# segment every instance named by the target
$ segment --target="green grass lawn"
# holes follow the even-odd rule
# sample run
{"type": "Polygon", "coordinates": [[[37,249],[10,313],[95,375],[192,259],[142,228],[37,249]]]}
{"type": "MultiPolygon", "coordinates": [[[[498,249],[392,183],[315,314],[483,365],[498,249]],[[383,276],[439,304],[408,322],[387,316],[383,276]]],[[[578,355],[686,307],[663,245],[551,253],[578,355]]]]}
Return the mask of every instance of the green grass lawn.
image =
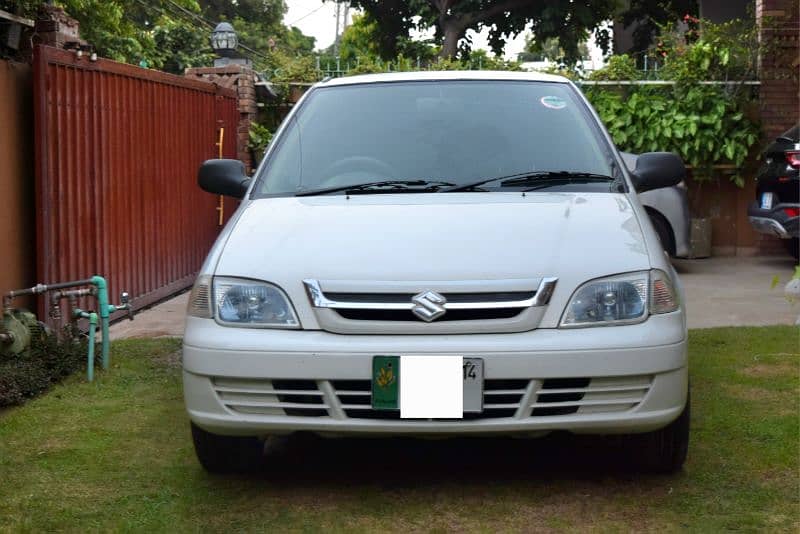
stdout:
{"type": "Polygon", "coordinates": [[[90,384],[78,374],[25,406],[0,412],[0,531],[82,530],[189,531],[382,530],[469,531],[636,530],[764,530],[797,532],[800,527],[800,338],[796,327],[699,329],[690,333],[692,396],[692,438],[685,472],[672,476],[643,475],[626,471],[618,464],[613,440],[556,437],[539,440],[478,439],[450,441],[284,439],[271,442],[265,470],[242,476],[209,476],[195,461],[182,400],[177,340],[125,340],[112,345],[113,367],[90,384]]]}

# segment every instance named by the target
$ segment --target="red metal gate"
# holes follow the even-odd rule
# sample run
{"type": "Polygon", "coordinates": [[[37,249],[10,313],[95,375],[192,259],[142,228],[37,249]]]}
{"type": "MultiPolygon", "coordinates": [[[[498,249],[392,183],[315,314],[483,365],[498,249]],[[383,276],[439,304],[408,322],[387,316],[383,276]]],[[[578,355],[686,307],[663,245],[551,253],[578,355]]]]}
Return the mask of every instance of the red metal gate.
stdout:
{"type": "MultiPolygon", "coordinates": [[[[130,293],[135,310],[189,286],[220,229],[216,197],[201,191],[196,184],[197,167],[205,160],[219,156],[220,128],[224,128],[223,156],[235,158],[239,114],[235,92],[211,84],[101,59],[94,61],[70,51],[41,46],[35,52],[34,83],[36,160],[37,278],[42,283],[56,283],[100,274],[108,278],[112,297],[124,289],[130,293]]],[[[40,317],[46,317],[48,304],[40,301],[40,317]]]]}

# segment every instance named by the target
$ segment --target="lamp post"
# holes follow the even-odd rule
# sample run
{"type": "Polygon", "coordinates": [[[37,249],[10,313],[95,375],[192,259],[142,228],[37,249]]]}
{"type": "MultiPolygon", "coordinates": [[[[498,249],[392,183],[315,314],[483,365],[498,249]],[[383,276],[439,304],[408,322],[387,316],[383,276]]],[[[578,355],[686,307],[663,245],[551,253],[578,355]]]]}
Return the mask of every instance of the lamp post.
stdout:
{"type": "Polygon", "coordinates": [[[237,35],[232,25],[227,22],[221,22],[212,31],[210,40],[212,48],[219,57],[214,60],[214,67],[221,67],[232,64],[236,64],[250,66],[251,61],[237,53],[236,50],[239,44],[237,35]]]}

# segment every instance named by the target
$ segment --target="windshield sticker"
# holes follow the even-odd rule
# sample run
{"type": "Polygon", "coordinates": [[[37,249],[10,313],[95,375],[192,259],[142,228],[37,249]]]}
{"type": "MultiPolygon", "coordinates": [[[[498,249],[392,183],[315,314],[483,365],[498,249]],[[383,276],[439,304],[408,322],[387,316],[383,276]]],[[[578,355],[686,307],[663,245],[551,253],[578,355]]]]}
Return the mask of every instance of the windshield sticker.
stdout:
{"type": "Polygon", "coordinates": [[[564,99],[556,96],[545,96],[540,99],[540,102],[546,107],[552,109],[562,109],[566,107],[566,103],[564,99]]]}

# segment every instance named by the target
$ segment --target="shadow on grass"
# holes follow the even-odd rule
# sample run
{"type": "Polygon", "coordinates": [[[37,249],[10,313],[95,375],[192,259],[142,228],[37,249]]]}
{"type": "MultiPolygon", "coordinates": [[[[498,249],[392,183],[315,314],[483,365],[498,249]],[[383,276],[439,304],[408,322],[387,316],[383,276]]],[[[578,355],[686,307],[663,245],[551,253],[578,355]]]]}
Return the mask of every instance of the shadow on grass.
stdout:
{"type": "Polygon", "coordinates": [[[559,433],[536,439],[486,438],[467,438],[432,440],[405,438],[324,439],[311,435],[298,435],[269,439],[266,444],[264,462],[260,469],[244,476],[258,478],[285,486],[298,486],[336,484],[382,484],[397,487],[431,485],[436,486],[443,483],[476,484],[539,480],[594,480],[612,477],[629,478],[634,472],[630,458],[630,451],[623,447],[620,439],[612,437],[580,436],[559,433]]]}

